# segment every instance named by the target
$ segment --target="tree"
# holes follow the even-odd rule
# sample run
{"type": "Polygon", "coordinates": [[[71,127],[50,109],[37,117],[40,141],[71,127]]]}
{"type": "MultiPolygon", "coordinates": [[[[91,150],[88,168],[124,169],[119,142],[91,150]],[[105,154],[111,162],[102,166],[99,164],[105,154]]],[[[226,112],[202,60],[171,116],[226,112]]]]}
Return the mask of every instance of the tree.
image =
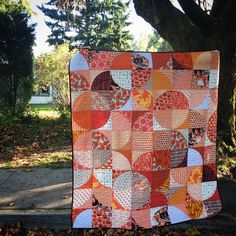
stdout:
{"type": "Polygon", "coordinates": [[[30,98],[32,93],[32,78],[33,70],[32,72],[33,60],[32,47],[34,43],[34,25],[30,25],[29,21],[30,19],[30,13],[27,1],[0,0],[0,28],[1,32],[0,37],[0,103],[1,107],[9,111],[13,114],[23,109],[27,102],[30,98]]]}
{"type": "Polygon", "coordinates": [[[62,8],[58,6],[58,1],[56,0],[51,0],[46,3],[38,7],[45,15],[51,19],[51,21],[46,21],[47,26],[51,29],[51,33],[48,38],[47,42],[51,45],[58,45],[66,43],[72,44],[73,37],[67,34],[73,27],[74,18],[75,16],[73,14],[75,9],[68,5],[66,8],[62,8]]]}
{"type": "Polygon", "coordinates": [[[36,79],[40,80],[43,84],[47,86],[51,85],[53,90],[53,97],[54,101],[59,107],[60,111],[64,112],[68,107],[70,103],[69,83],[68,74],[68,64],[71,57],[76,51],[69,51],[69,47],[66,43],[61,45],[56,47],[52,52],[46,53],[41,54],[35,61],[35,73],[36,79]]]}
{"type": "Polygon", "coordinates": [[[142,34],[140,39],[135,41],[134,42],[132,48],[133,46],[133,50],[146,51],[151,51],[149,52],[158,51],[164,52],[171,51],[173,50],[169,43],[165,40],[155,31],[151,34],[142,34]]]}
{"type": "Polygon", "coordinates": [[[169,43],[167,42],[169,41],[164,40],[157,31],[153,31],[155,32],[150,36],[148,41],[147,50],[154,51],[158,51],[162,52],[171,51],[173,50],[169,43]]]}
{"type": "Polygon", "coordinates": [[[236,107],[236,24],[236,1],[232,0],[215,0],[211,1],[203,0],[177,0],[183,11],[176,8],[170,0],[133,0],[137,14],[142,17],[153,26],[164,39],[168,41],[175,51],[193,51],[218,49],[221,53],[221,66],[219,90],[218,123],[218,131],[222,140],[219,145],[232,155],[236,149],[236,115],[235,117],[236,107]]]}
{"type": "Polygon", "coordinates": [[[120,0],[91,0],[77,1],[71,4],[70,1],[51,0],[39,7],[45,15],[52,19],[46,22],[51,30],[51,34],[49,37],[48,42],[52,45],[59,45],[67,42],[72,47],[76,47],[89,46],[93,48],[106,49],[116,49],[121,50],[130,48],[130,42],[132,38],[126,28],[129,24],[127,21],[128,15],[127,10],[129,2],[125,3],[120,0]]]}

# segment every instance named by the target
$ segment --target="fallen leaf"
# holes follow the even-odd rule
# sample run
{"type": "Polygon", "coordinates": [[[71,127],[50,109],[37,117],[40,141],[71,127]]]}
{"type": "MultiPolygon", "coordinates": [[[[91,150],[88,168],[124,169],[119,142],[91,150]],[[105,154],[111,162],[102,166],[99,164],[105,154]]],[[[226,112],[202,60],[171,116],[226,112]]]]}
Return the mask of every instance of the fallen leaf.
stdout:
{"type": "Polygon", "coordinates": [[[189,228],[185,231],[185,235],[188,236],[198,236],[202,234],[194,227],[191,227],[189,228]]]}
{"type": "Polygon", "coordinates": [[[19,221],[17,221],[16,226],[17,228],[21,229],[21,222],[19,221]]]}
{"type": "Polygon", "coordinates": [[[70,197],[67,195],[64,196],[63,195],[61,199],[68,199],[70,197]]]}
{"type": "Polygon", "coordinates": [[[11,202],[7,205],[10,206],[14,206],[16,204],[13,202],[11,202]]]}

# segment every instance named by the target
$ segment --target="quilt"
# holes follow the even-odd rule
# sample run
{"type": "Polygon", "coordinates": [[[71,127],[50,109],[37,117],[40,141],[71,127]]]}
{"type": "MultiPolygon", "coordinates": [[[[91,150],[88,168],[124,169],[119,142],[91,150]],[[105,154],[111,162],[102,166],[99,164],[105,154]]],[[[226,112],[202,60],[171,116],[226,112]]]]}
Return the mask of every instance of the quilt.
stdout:
{"type": "Polygon", "coordinates": [[[69,67],[70,79],[73,146],[73,188],[72,221],[73,228],[122,228],[126,229],[143,228],[150,228],[210,217],[218,213],[221,209],[221,202],[217,187],[216,170],[216,146],[217,104],[219,69],[219,51],[159,53],[155,52],[115,51],[101,51],[83,48],[71,58],[69,67]]]}

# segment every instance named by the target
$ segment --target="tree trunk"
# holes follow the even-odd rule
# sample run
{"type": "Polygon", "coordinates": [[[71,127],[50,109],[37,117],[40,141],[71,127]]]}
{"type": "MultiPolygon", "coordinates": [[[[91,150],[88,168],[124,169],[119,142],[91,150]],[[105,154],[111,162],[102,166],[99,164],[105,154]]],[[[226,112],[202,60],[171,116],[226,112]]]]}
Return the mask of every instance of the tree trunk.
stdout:
{"type": "Polygon", "coordinates": [[[235,117],[236,107],[236,47],[235,42],[236,44],[236,38],[234,42],[230,42],[231,40],[224,39],[226,41],[220,49],[221,53],[221,58],[219,92],[218,118],[218,132],[220,140],[218,140],[220,146],[225,152],[228,151],[231,156],[235,156],[236,134],[236,122],[235,117]]]}
{"type": "Polygon", "coordinates": [[[235,115],[236,109],[235,105],[236,99],[236,28],[235,24],[236,20],[236,1],[229,0],[221,2],[224,6],[224,11],[220,15],[218,24],[214,21],[219,13],[219,9],[214,6],[214,18],[206,14],[191,0],[179,0],[179,2],[184,9],[185,13],[174,7],[169,0],[133,0],[137,14],[144,18],[148,22],[159,32],[162,37],[168,41],[175,51],[194,51],[213,50],[217,49],[220,50],[220,56],[221,60],[220,67],[219,98],[218,113],[218,143],[223,151],[229,155],[235,155],[236,146],[235,115]]]}

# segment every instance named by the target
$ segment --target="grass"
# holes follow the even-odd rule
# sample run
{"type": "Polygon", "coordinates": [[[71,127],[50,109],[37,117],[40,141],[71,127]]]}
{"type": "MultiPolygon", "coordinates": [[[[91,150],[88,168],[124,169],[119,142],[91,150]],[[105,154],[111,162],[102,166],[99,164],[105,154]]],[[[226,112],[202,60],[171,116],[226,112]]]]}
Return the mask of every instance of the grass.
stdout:
{"type": "Polygon", "coordinates": [[[71,145],[70,114],[68,114],[61,116],[56,107],[52,105],[30,105],[30,109],[26,116],[25,116],[20,119],[11,119],[13,120],[6,119],[5,123],[1,121],[0,127],[0,131],[2,138],[0,138],[0,168],[36,167],[48,167],[53,168],[70,167],[72,158],[71,149],[71,145]]]}
{"type": "Polygon", "coordinates": [[[52,104],[30,104],[29,107],[31,111],[31,112],[36,113],[39,117],[43,119],[47,118],[52,119],[58,119],[56,118],[60,117],[60,112],[58,110],[56,105],[52,104]]]}
{"type": "Polygon", "coordinates": [[[41,154],[34,154],[31,156],[27,156],[24,158],[19,158],[21,159],[16,158],[9,162],[6,162],[0,163],[0,168],[13,168],[26,167],[35,168],[39,167],[44,168],[68,168],[72,166],[72,155],[70,151],[60,151],[58,152],[47,153],[41,154]]]}
{"type": "Polygon", "coordinates": [[[37,111],[44,110],[42,111],[51,110],[57,110],[57,105],[53,104],[29,104],[29,106],[33,111],[37,111]]]}

